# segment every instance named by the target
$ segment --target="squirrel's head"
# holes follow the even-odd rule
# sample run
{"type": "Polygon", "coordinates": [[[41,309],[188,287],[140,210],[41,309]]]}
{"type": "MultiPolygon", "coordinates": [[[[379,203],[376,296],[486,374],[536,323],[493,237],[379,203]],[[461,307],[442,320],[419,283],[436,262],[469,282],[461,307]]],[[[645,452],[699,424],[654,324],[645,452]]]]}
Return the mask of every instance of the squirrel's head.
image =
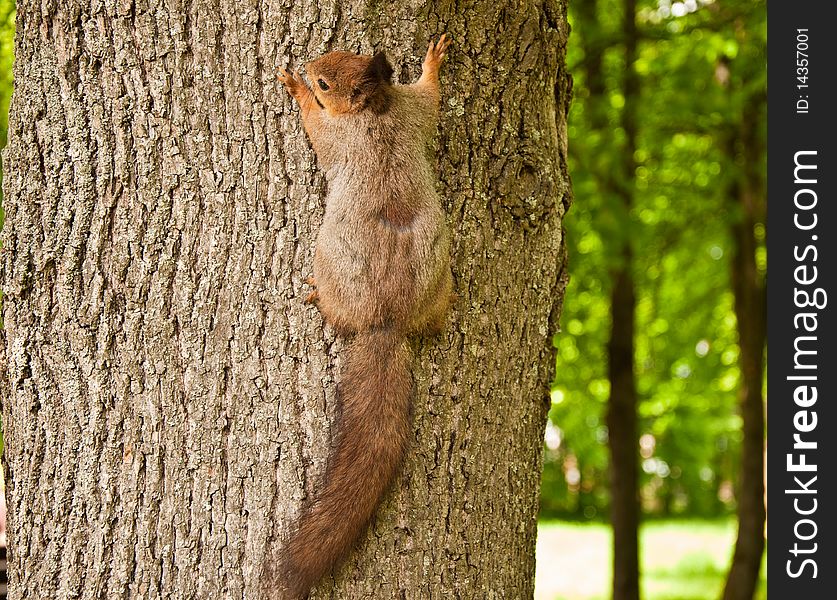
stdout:
{"type": "Polygon", "coordinates": [[[387,89],[390,84],[393,70],[382,51],[373,56],[359,55],[348,52],[336,51],[327,54],[306,64],[305,68],[317,101],[331,114],[357,113],[367,109],[382,112],[388,106],[387,89]]]}

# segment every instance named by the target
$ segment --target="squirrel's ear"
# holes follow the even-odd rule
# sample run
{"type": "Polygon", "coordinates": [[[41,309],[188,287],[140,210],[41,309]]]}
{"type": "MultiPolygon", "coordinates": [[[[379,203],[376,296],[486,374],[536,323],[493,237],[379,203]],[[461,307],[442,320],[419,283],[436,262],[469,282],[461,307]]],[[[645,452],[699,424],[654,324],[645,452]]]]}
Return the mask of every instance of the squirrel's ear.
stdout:
{"type": "Polygon", "coordinates": [[[371,106],[378,111],[384,110],[387,104],[385,94],[383,94],[382,84],[390,84],[393,70],[382,51],[378,52],[373,57],[353,85],[350,102],[354,106],[360,108],[371,106]]]}
{"type": "Polygon", "coordinates": [[[383,52],[379,51],[374,54],[366,70],[366,74],[372,79],[381,82],[391,83],[391,78],[393,73],[393,69],[383,52]]]}

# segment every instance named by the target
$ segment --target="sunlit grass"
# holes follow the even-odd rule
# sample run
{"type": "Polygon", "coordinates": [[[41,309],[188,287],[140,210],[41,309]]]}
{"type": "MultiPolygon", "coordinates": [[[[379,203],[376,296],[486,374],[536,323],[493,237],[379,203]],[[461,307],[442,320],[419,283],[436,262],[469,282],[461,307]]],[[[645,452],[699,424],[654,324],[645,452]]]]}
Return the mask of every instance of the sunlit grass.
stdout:
{"type": "MultiPolygon", "coordinates": [[[[644,600],[715,600],[720,597],[735,538],[735,522],[730,520],[713,522],[697,521],[670,521],[649,523],[643,526],[641,534],[642,569],[642,596],[644,600]]],[[[602,524],[541,523],[539,527],[535,600],[607,600],[610,594],[612,548],[610,528],[602,524]]],[[[766,572],[763,564],[761,584],[757,600],[766,600],[766,572]]]]}

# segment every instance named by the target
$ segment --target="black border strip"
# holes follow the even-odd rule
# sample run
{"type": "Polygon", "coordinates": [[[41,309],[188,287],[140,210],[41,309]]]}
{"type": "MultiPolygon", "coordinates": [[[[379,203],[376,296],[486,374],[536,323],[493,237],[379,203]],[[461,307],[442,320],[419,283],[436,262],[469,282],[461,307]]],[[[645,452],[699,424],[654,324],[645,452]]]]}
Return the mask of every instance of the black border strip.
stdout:
{"type": "Polygon", "coordinates": [[[835,71],[837,31],[826,13],[833,5],[829,2],[772,0],[768,4],[768,343],[769,352],[768,373],[768,586],[773,598],[826,598],[835,593],[836,564],[834,519],[836,478],[833,466],[837,455],[835,421],[837,365],[832,347],[837,346],[834,275],[837,259],[835,248],[835,182],[837,175],[835,160],[835,71]],[[816,465],[816,471],[794,470],[803,459],[807,465],[816,465]],[[795,433],[802,443],[794,449],[795,433]],[[822,306],[805,306],[806,301],[822,306]],[[815,386],[817,401],[812,400],[815,386]]]}

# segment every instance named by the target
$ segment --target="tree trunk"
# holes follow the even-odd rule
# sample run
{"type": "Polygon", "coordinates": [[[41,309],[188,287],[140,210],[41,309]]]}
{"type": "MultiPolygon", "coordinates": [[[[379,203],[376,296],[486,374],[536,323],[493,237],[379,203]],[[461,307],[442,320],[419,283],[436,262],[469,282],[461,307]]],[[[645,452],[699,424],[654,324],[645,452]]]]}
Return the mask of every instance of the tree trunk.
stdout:
{"type": "MultiPolygon", "coordinates": [[[[638,453],[637,394],[634,367],[635,311],[636,299],[631,242],[627,235],[615,241],[618,245],[613,254],[618,262],[612,274],[612,287],[610,299],[612,325],[607,347],[610,390],[607,413],[608,439],[610,459],[611,522],[613,530],[613,571],[612,592],[614,600],[637,600],[639,596],[639,542],[638,533],[640,510],[638,490],[638,453]]],[[[621,159],[609,169],[602,169],[597,175],[603,197],[615,199],[615,203],[605,202],[605,206],[621,212],[620,222],[628,223],[634,199],[635,158],[637,127],[636,113],[640,90],[640,79],[634,65],[637,51],[636,0],[625,0],[621,41],[625,71],[619,92],[626,101],[620,115],[620,125],[624,132],[624,142],[620,153],[621,159]]],[[[613,127],[608,118],[609,94],[604,72],[604,52],[608,47],[595,32],[601,31],[596,0],[588,0],[574,5],[584,52],[583,66],[588,97],[586,109],[590,116],[590,128],[600,134],[602,148],[617,143],[612,133],[613,127]]]]}
{"type": "MultiPolygon", "coordinates": [[[[610,389],[607,420],[610,452],[611,494],[611,519],[613,530],[613,600],[639,600],[639,529],[640,505],[638,487],[638,395],[636,387],[634,346],[635,328],[636,287],[633,275],[633,256],[630,237],[626,236],[621,242],[620,261],[613,278],[613,288],[611,292],[611,332],[608,344],[608,370],[610,389]]],[[[620,119],[625,138],[621,164],[618,165],[617,192],[621,200],[621,209],[625,211],[623,222],[629,222],[631,208],[634,202],[635,158],[637,131],[636,111],[640,84],[635,66],[638,38],[636,26],[636,0],[625,0],[623,20],[623,53],[625,69],[621,92],[625,102],[620,119]]]]}
{"type": "Polygon", "coordinates": [[[608,436],[610,450],[611,502],[611,520],[613,531],[613,600],[637,600],[639,596],[639,543],[638,538],[639,518],[638,471],[637,394],[634,372],[634,335],[635,287],[631,271],[630,249],[624,250],[625,266],[617,273],[611,297],[613,322],[608,347],[609,377],[611,389],[607,413],[608,436]]]}
{"type": "Polygon", "coordinates": [[[264,558],[315,489],[334,436],[335,392],[342,344],[304,300],[325,188],[291,99],[276,83],[277,66],[296,66],[331,49],[386,50],[401,82],[416,79],[428,40],[445,31],[455,40],[442,74],[443,106],[438,159],[442,194],[453,229],[453,267],[458,300],[441,338],[413,341],[416,392],[412,446],[400,476],[356,553],[315,591],[313,598],[531,598],[538,492],[552,358],[550,349],[566,281],[562,218],[571,200],[566,165],[566,121],[570,84],[564,69],[566,3],[481,1],[468,10],[398,0],[374,7],[359,3],[215,2],[23,2],[18,7],[14,95],[5,163],[6,214],[3,290],[7,373],[2,378],[9,519],[9,584],[12,598],[256,598],[264,558]]]}
{"type": "Polygon", "coordinates": [[[755,234],[755,223],[764,223],[766,207],[765,200],[765,185],[760,172],[766,156],[760,129],[766,107],[763,93],[751,96],[743,113],[739,131],[731,133],[727,146],[730,163],[739,165],[740,173],[733,181],[729,194],[730,201],[739,217],[731,226],[734,249],[732,260],[732,281],[738,336],[741,385],[739,393],[743,435],[741,451],[741,464],[737,495],[738,534],[731,566],[723,593],[723,600],[751,600],[755,594],[765,546],[764,532],[766,516],[764,500],[764,452],[765,420],[763,394],[766,329],[766,288],[763,276],[758,270],[756,256],[758,244],[755,234]]]}

